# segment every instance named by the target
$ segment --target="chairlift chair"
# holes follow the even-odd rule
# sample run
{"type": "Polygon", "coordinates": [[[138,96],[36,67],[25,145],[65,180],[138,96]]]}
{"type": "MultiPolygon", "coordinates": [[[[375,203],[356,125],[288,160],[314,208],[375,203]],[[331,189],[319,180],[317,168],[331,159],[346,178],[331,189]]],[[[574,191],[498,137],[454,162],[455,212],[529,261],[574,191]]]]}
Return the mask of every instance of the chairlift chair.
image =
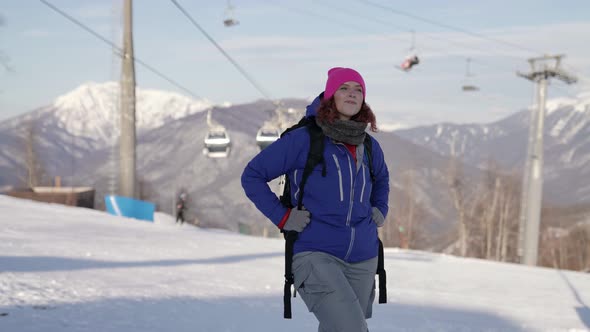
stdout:
{"type": "Polygon", "coordinates": [[[400,65],[400,69],[407,72],[411,70],[414,66],[419,64],[420,62],[415,49],[415,31],[411,31],[412,35],[411,44],[410,48],[408,49],[408,53],[404,60],[400,65]]]}
{"type": "Polygon", "coordinates": [[[463,85],[462,88],[463,91],[468,92],[477,91],[480,89],[477,86],[473,85],[463,85]]]}
{"type": "Polygon", "coordinates": [[[462,91],[467,92],[472,92],[479,91],[479,87],[478,87],[472,83],[471,84],[471,79],[474,75],[470,72],[470,65],[471,59],[467,57],[466,62],[466,67],[465,82],[462,86],[462,91]]]}
{"type": "Polygon", "coordinates": [[[256,142],[261,151],[267,147],[275,141],[280,137],[279,129],[274,126],[262,126],[258,131],[256,137],[256,142]]]}
{"type": "Polygon", "coordinates": [[[413,55],[406,57],[406,58],[402,63],[400,66],[400,67],[402,70],[407,72],[408,71],[414,66],[420,63],[420,61],[417,55],[413,55]]]}
{"type": "Polygon", "coordinates": [[[236,20],[231,18],[225,18],[223,22],[226,27],[229,27],[234,26],[239,24],[239,21],[236,20]]]}
{"type": "Polygon", "coordinates": [[[209,130],[204,140],[205,149],[206,155],[210,158],[225,158],[229,155],[231,148],[231,141],[229,136],[227,132],[224,127],[218,126],[220,127],[214,127],[209,130]]]}
{"type": "Polygon", "coordinates": [[[224,26],[227,27],[231,27],[239,24],[239,21],[236,20],[234,14],[234,7],[232,6],[230,1],[228,1],[228,5],[225,13],[225,17],[223,21],[224,26]]]}

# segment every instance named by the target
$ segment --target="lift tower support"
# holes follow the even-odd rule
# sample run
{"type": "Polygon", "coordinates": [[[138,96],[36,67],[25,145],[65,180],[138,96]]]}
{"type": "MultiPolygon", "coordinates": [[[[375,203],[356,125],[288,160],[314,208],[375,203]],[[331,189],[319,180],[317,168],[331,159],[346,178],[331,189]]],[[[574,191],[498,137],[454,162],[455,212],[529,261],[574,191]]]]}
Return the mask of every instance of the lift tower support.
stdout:
{"type": "Polygon", "coordinates": [[[132,0],[125,0],[124,5],[124,27],[121,84],[120,82],[121,96],[120,100],[121,104],[120,141],[120,178],[119,195],[137,199],[136,168],[136,107],[135,88],[136,84],[135,79],[132,24],[132,0]]]}
{"type": "Polygon", "coordinates": [[[531,73],[517,72],[517,75],[537,83],[537,107],[531,109],[527,152],[523,177],[519,224],[518,254],[522,264],[533,266],[537,264],[538,248],[542,195],[543,172],[543,131],[548,80],[554,77],[563,81],[568,84],[576,83],[577,79],[567,74],[560,68],[561,60],[565,55],[547,56],[532,58],[528,60],[531,67],[531,73]]]}

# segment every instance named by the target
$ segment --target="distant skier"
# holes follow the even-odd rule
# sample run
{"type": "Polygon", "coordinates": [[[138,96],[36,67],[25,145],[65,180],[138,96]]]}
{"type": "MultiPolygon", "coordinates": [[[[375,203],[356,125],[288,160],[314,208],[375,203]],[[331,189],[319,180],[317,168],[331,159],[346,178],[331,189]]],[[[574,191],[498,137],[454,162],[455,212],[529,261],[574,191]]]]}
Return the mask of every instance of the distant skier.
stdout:
{"type": "Polygon", "coordinates": [[[181,226],[185,221],[185,217],[184,214],[186,207],[186,200],[187,196],[184,192],[180,194],[176,207],[177,212],[176,219],[176,223],[180,222],[181,226]]]}

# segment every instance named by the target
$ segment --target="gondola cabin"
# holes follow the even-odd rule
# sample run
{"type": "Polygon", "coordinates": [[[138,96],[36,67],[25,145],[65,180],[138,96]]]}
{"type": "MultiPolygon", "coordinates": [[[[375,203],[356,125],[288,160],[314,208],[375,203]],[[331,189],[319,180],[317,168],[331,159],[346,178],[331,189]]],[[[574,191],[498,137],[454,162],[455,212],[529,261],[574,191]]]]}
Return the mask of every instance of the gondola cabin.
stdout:
{"type": "Polygon", "coordinates": [[[231,141],[229,136],[225,128],[221,127],[215,127],[210,129],[206,136],[204,140],[205,150],[206,153],[209,158],[225,158],[229,155],[231,147],[231,141]]]}
{"type": "Polygon", "coordinates": [[[260,149],[261,150],[262,150],[267,147],[275,141],[280,137],[280,134],[278,128],[272,127],[261,127],[257,133],[256,138],[256,142],[260,149]]]}

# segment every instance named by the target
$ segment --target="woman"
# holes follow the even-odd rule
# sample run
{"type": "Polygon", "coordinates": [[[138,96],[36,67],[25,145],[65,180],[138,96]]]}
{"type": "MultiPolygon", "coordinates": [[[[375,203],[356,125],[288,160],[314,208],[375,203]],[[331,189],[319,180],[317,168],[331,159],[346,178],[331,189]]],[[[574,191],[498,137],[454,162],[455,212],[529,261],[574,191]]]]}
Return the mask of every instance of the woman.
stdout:
{"type": "Polygon", "coordinates": [[[292,207],[297,205],[299,191],[298,186],[309,153],[310,137],[305,127],[291,131],[262,151],[248,163],[242,175],[242,185],[247,195],[261,212],[282,230],[300,232],[294,245],[293,270],[295,286],[310,311],[314,313],[319,322],[318,331],[367,331],[366,319],[371,317],[375,288],[375,273],[377,266],[378,245],[377,228],[383,225],[388,209],[389,177],[382,150],[376,140],[372,138],[372,163],[374,179],[372,182],[367,155],[364,151],[365,130],[369,124],[372,131],[377,131],[375,116],[369,106],[365,103],[366,87],[362,76],[354,69],[337,67],[329,70],[324,94],[317,110],[316,121],[325,136],[324,159],[325,173],[321,166],[316,167],[307,180],[303,197],[303,209],[284,207],[266,183],[283,174],[287,174],[291,180],[291,195],[292,207]]]}

